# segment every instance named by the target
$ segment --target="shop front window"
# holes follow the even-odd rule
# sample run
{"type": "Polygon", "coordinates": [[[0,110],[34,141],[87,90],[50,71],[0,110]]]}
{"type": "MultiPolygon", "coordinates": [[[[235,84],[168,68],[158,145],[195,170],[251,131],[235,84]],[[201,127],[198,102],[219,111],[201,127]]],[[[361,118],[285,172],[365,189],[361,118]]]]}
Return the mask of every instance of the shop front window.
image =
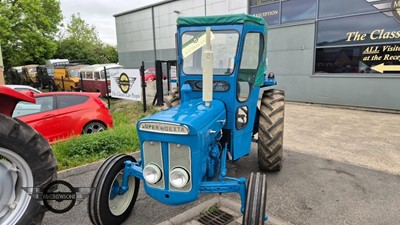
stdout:
{"type": "Polygon", "coordinates": [[[364,44],[379,43],[400,42],[400,22],[396,20],[393,16],[387,16],[387,12],[380,12],[371,14],[331,19],[318,21],[317,38],[317,47],[324,46],[351,45],[364,44]]]}
{"type": "MultiPolygon", "coordinates": [[[[375,12],[383,10],[389,10],[390,6],[390,1],[365,0],[320,0],[319,7],[319,18],[323,18],[334,17],[353,14],[372,12],[375,12]]],[[[371,22],[373,21],[368,21],[371,22]]]]}
{"type": "Polygon", "coordinates": [[[282,4],[282,23],[296,22],[300,21],[309,20],[315,19],[316,15],[317,7],[317,0],[292,0],[290,1],[283,1],[282,4]]]}
{"type": "Polygon", "coordinates": [[[280,23],[280,3],[278,2],[276,3],[270,4],[253,7],[250,8],[250,14],[260,17],[264,18],[268,25],[276,25],[280,23]]]}
{"type": "Polygon", "coordinates": [[[357,73],[361,74],[380,73],[384,73],[386,74],[396,72],[391,69],[393,65],[400,65],[400,44],[392,44],[370,45],[362,46],[344,47],[322,48],[316,50],[316,59],[315,70],[316,74],[331,73],[357,73]]]}
{"type": "Polygon", "coordinates": [[[337,74],[344,73],[367,74],[373,73],[376,75],[380,73],[391,74],[399,74],[400,72],[392,69],[400,64],[400,23],[394,15],[398,12],[385,10],[381,12],[352,16],[319,20],[317,24],[316,54],[315,69],[315,74],[333,73],[337,74]]]}

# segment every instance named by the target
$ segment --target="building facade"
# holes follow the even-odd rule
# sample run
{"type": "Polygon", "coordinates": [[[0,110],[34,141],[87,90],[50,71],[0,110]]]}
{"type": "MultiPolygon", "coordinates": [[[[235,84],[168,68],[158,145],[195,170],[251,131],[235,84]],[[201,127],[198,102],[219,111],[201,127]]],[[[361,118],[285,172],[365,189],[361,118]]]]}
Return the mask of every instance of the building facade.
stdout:
{"type": "Polygon", "coordinates": [[[263,17],[269,25],[268,42],[268,72],[274,72],[278,80],[278,88],[285,90],[287,100],[295,101],[400,110],[400,0],[292,0],[288,1],[272,0],[206,0],[202,1],[188,0],[167,1],[115,15],[119,59],[121,64],[129,67],[138,68],[144,60],[147,67],[152,66],[155,59],[164,60],[176,59],[175,37],[176,29],[176,20],[178,16],[190,16],[247,13],[263,17]]]}

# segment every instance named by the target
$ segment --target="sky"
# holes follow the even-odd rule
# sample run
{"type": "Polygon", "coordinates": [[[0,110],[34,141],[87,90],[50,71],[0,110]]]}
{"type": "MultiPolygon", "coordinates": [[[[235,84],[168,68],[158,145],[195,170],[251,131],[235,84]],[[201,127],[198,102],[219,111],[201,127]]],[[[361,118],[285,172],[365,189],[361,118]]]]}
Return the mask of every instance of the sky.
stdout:
{"type": "Polygon", "coordinates": [[[116,46],[117,42],[116,40],[116,36],[115,19],[113,15],[138,8],[158,2],[162,0],[82,0],[78,2],[70,0],[60,0],[62,13],[64,17],[64,21],[63,22],[65,26],[69,23],[72,14],[79,12],[81,17],[87,24],[95,26],[101,40],[105,43],[110,44],[116,46]]]}

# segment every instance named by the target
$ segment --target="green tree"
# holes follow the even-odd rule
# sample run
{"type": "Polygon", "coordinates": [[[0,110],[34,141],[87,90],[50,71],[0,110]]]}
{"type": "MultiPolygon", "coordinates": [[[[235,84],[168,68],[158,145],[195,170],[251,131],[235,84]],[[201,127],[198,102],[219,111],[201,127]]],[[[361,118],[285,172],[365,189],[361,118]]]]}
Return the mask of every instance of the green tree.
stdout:
{"type": "Polygon", "coordinates": [[[64,33],[60,35],[61,39],[59,42],[58,48],[55,57],[60,58],[68,58],[70,61],[73,60],[85,62],[90,64],[109,63],[114,63],[118,61],[117,51],[115,47],[102,43],[99,37],[95,26],[87,24],[80,16],[79,12],[78,14],[72,14],[69,24],[68,24],[64,33]]]}
{"type": "Polygon", "coordinates": [[[35,63],[44,63],[45,59],[51,58],[57,49],[57,45],[54,37],[58,31],[58,27],[62,21],[62,17],[59,0],[0,0],[0,41],[2,48],[5,68],[13,66],[35,63]]]}

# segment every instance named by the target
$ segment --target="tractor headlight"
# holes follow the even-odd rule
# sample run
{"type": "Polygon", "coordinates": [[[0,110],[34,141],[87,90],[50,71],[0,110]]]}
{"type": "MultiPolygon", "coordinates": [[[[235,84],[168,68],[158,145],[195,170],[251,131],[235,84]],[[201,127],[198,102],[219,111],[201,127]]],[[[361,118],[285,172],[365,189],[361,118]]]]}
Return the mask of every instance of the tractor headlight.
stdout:
{"type": "Polygon", "coordinates": [[[154,184],[161,180],[161,176],[162,178],[162,173],[160,169],[157,165],[153,164],[149,164],[144,168],[143,172],[143,176],[147,183],[154,184]]]}
{"type": "Polygon", "coordinates": [[[189,175],[187,171],[185,169],[177,167],[178,168],[174,168],[170,173],[169,179],[171,184],[172,185],[177,188],[181,188],[185,186],[188,183],[189,179],[189,175]]]}

